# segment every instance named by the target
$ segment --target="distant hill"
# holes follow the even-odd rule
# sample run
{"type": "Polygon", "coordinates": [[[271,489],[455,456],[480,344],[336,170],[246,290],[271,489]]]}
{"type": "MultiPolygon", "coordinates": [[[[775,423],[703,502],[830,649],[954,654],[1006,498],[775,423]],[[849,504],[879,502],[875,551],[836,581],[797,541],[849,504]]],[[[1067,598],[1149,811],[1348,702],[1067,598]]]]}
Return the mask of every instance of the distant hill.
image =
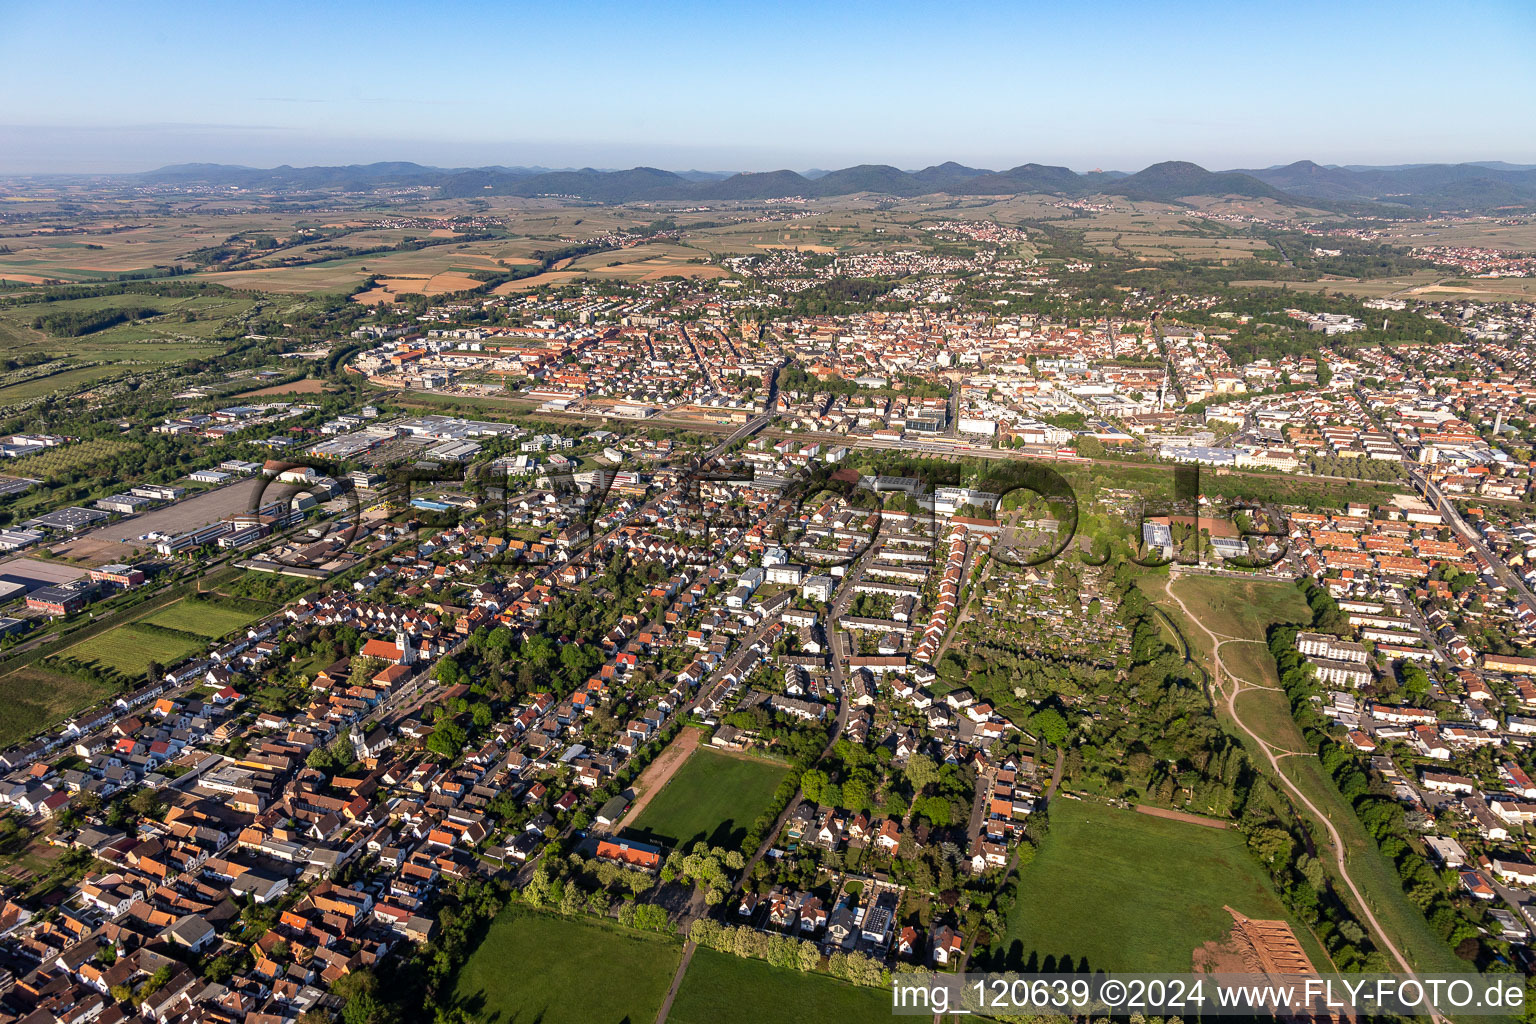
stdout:
{"type": "Polygon", "coordinates": [[[1494,162],[1478,164],[1428,164],[1378,168],[1324,167],[1305,159],[1287,166],[1242,172],[1296,197],[1392,203],[1430,210],[1485,210],[1536,205],[1536,170],[1494,162]]]}
{"type": "Polygon", "coordinates": [[[1085,186],[1081,178],[1069,169],[1064,167],[1027,163],[1007,170],[977,178],[971,183],[976,191],[972,194],[1008,194],[1041,192],[1056,194],[1073,194],[1093,190],[1085,186]]]}
{"type": "Polygon", "coordinates": [[[813,187],[816,195],[835,196],[867,192],[899,196],[916,195],[933,190],[924,188],[913,175],[889,165],[859,165],[853,167],[831,171],[814,181],[813,187]]]}
{"type": "Polygon", "coordinates": [[[143,181],[157,183],[201,184],[259,189],[309,190],[314,189],[364,190],[390,185],[437,185],[452,171],[406,162],[382,162],[366,165],[320,166],[297,168],[286,165],[268,169],[261,169],[232,165],[198,163],[173,165],[134,176],[143,181]]]}
{"type": "Polygon", "coordinates": [[[728,199],[743,200],[777,198],[812,195],[815,187],[812,181],[793,171],[786,170],[756,173],[739,173],[719,181],[706,184],[694,191],[690,196],[705,199],[728,199]]]}
{"type": "Polygon", "coordinates": [[[910,173],[910,177],[926,191],[943,192],[952,192],[978,179],[995,173],[970,167],[951,161],[938,165],[932,166],[910,173]]]}
{"type": "Polygon", "coordinates": [[[909,172],[886,164],[867,164],[827,171],[709,172],[694,170],[679,173],[645,166],[622,170],[519,167],[439,168],[404,161],[338,166],[256,168],[208,163],[178,164],[128,177],[135,181],[186,185],[199,184],[277,191],[337,190],[362,191],[391,186],[434,187],[443,197],[514,196],[568,196],[601,203],[667,200],[754,200],[794,197],[830,197],[865,193],[906,197],[937,194],[986,196],[1026,194],[1069,196],[1106,195],[1165,202],[1200,197],[1235,195],[1289,204],[1370,213],[1369,203],[1384,203],[1426,210],[1485,211],[1536,207],[1536,168],[1494,161],[1462,164],[1418,164],[1389,167],[1339,167],[1303,160],[1270,168],[1212,171],[1185,161],[1160,162],[1132,174],[1113,170],[1076,173],[1065,167],[1027,163],[1000,172],[948,162],[909,172]]]}
{"type": "Polygon", "coordinates": [[[1278,189],[1249,174],[1242,172],[1211,172],[1193,163],[1178,161],[1169,161],[1153,165],[1119,180],[1102,183],[1098,188],[1107,194],[1120,195],[1135,199],[1168,201],[1195,196],[1233,195],[1289,201],[1289,197],[1278,189]]]}

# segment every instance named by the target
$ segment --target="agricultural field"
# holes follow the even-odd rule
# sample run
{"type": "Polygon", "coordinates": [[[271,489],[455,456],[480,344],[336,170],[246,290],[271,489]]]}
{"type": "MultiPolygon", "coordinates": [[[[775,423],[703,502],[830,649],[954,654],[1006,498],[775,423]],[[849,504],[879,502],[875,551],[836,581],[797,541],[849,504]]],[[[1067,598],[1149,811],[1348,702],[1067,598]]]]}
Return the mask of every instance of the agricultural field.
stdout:
{"type": "Polygon", "coordinates": [[[0,675],[0,747],[8,746],[52,725],[105,698],[113,692],[112,688],[48,670],[34,663],[0,675]]]}
{"type": "Polygon", "coordinates": [[[207,640],[198,634],[130,621],[60,651],[59,655],[103,669],[116,672],[130,679],[142,677],[151,661],[169,665],[201,649],[207,640]]]}
{"type": "Polygon", "coordinates": [[[101,380],[150,371],[221,353],[226,345],[216,337],[255,309],[256,301],[246,296],[230,294],[205,294],[177,297],[132,293],[47,302],[33,302],[0,306],[0,348],[8,358],[33,359],[42,354],[55,362],[0,374],[0,405],[21,402],[52,393],[71,390],[101,380]],[[118,311],[135,318],[72,336],[51,333],[36,324],[39,318],[112,313],[118,311]]]}
{"type": "Polygon", "coordinates": [[[702,839],[712,846],[738,847],[750,825],[767,805],[775,789],[788,771],[784,765],[760,759],[699,748],[693,753],[662,790],[655,795],[626,831],[682,848],[702,839]]]}
{"type": "Polygon", "coordinates": [[[557,285],[584,277],[580,271],[551,271],[504,283],[495,287],[492,292],[497,295],[504,295],[533,289],[545,285],[557,285]]]}
{"type": "Polygon", "coordinates": [[[109,364],[69,368],[45,375],[30,375],[14,384],[0,386],[0,406],[21,403],[55,393],[70,392],[98,381],[122,374],[120,367],[109,364]]]}
{"type": "Polygon", "coordinates": [[[623,250],[597,253],[582,257],[571,264],[569,269],[580,271],[599,277],[651,281],[672,275],[712,277],[726,276],[728,272],[724,268],[708,265],[709,255],[704,251],[690,247],[670,244],[649,244],[623,250]]]}
{"type": "Polygon", "coordinates": [[[893,1012],[888,990],[854,986],[827,976],[799,972],[701,947],[695,951],[668,1017],[669,1024],[714,1024],[719,1021],[736,1021],[745,1024],[820,1024],[829,1020],[850,1024],[889,1021],[893,1012]]]}
{"type": "Polygon", "coordinates": [[[1496,279],[1462,278],[1448,276],[1444,269],[1427,269],[1404,276],[1363,280],[1348,278],[1327,278],[1316,281],[1241,280],[1233,282],[1234,287],[1259,287],[1286,288],[1299,291],[1325,291],[1331,294],[1344,294],[1362,298],[1408,298],[1426,301],[1448,301],[1468,298],[1492,302],[1507,301],[1527,302],[1536,300],[1536,278],[1500,278],[1496,279]]]}
{"type": "Polygon", "coordinates": [[[84,232],[46,236],[0,237],[0,261],[0,279],[23,280],[33,284],[54,281],[73,283],[97,280],[116,274],[175,263],[184,252],[218,242],[227,233],[170,218],[127,230],[114,230],[111,221],[105,221],[84,232]]]}
{"type": "Polygon", "coordinates": [[[484,939],[459,972],[453,1001],[473,1019],[491,1024],[508,1024],[515,1021],[538,1021],[542,1024],[639,1024],[654,1021],[681,958],[681,946],[675,938],[625,929],[584,918],[566,918],[510,907],[492,923],[484,939]]]}
{"type": "MultiPolygon", "coordinates": [[[[1059,799],[1050,809],[1050,830],[1034,860],[1020,873],[1019,898],[1008,919],[1006,935],[989,954],[997,969],[1024,970],[1031,959],[1071,957],[1079,969],[1150,972],[1189,972],[1196,948],[1224,938],[1233,922],[1224,905],[1256,919],[1288,918],[1262,867],[1250,855],[1240,832],[1161,818],[1090,802],[1059,799]]],[[[1328,964],[1312,933],[1293,920],[1292,927],[1316,965],[1328,964]]]]}
{"type": "MultiPolygon", "coordinates": [[[[380,278],[389,294],[412,292],[434,294],[471,289],[482,283],[469,275],[478,272],[498,272],[533,262],[520,253],[486,249],[498,243],[482,242],[430,247],[412,251],[340,257],[304,266],[236,269],[201,273],[197,276],[232,288],[296,294],[349,292],[371,276],[380,278]]],[[[360,246],[365,242],[346,240],[360,246]]]]}
{"type": "Polygon", "coordinates": [[[323,380],[315,378],[302,378],[287,383],[272,385],[249,391],[240,392],[230,397],[238,399],[249,399],[280,395],[308,395],[319,394],[336,389],[323,380]]]}
{"type": "Polygon", "coordinates": [[[1263,240],[1251,238],[1228,238],[1164,232],[1126,232],[1098,229],[1085,232],[1084,240],[1105,254],[1129,256],[1143,261],[1172,260],[1221,260],[1250,259],[1256,251],[1270,248],[1263,240]]]}
{"type": "Polygon", "coordinates": [[[1423,246],[1463,246],[1536,252],[1536,223],[1527,218],[1515,218],[1496,220],[1479,218],[1449,221],[1407,222],[1400,226],[1387,226],[1383,232],[1383,240],[1392,244],[1414,247],[1423,246]]]}
{"type": "Polygon", "coordinates": [[[183,632],[196,634],[212,639],[218,639],[259,619],[265,612],[253,603],[232,601],[215,597],[194,597],[188,597],[159,609],[140,621],[183,632]]]}
{"type": "Polygon", "coordinates": [[[97,463],[131,454],[138,446],[133,442],[107,438],[98,438],[59,446],[16,460],[14,465],[17,472],[50,482],[65,478],[75,471],[87,471],[97,463]]]}

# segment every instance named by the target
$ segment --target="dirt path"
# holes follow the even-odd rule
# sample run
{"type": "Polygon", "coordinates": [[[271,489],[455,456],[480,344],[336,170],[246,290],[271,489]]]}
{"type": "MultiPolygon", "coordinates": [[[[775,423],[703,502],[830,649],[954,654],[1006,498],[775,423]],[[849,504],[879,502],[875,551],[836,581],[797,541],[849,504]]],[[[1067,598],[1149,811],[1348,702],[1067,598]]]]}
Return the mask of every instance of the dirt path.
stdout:
{"type": "Polygon", "coordinates": [[[1135,811],[1145,815],[1223,830],[1229,828],[1229,823],[1224,821],[1186,812],[1147,805],[1136,805],[1135,811]]]}
{"type": "MultiPolygon", "coordinates": [[[[1228,713],[1241,730],[1251,738],[1268,761],[1275,777],[1285,788],[1328,832],[1337,872],[1354,898],[1357,909],[1378,942],[1410,977],[1415,976],[1412,966],[1380,925],[1365,898],[1350,875],[1346,864],[1345,845],[1341,835],[1327,814],[1317,807],[1281,769],[1280,758],[1296,753],[1274,747],[1246,724],[1237,713],[1236,699],[1245,687],[1257,688],[1257,684],[1227,673],[1219,648],[1225,643],[1244,639],[1215,633],[1193,614],[1173,590],[1171,576],[1164,584],[1164,591],[1177,605],[1191,624],[1205,633],[1210,638],[1214,673],[1213,686],[1225,700],[1228,713]],[[1224,677],[1229,677],[1234,684],[1229,688],[1224,683],[1224,677]]],[[[1432,1018],[1439,1024],[1448,1024],[1442,1015],[1435,1013],[1432,1018]]]]}
{"type": "Polygon", "coordinates": [[[697,947],[695,943],[690,940],[685,945],[682,959],[666,995],[658,1011],[656,1024],[665,1024],[676,995],[679,990],[693,955],[697,947]]]}
{"type": "Polygon", "coordinates": [[[645,808],[654,796],[663,789],[677,771],[699,745],[701,733],[698,729],[684,727],[663,752],[645,769],[635,783],[637,797],[628,812],[613,828],[617,832],[628,826],[645,808]]]}

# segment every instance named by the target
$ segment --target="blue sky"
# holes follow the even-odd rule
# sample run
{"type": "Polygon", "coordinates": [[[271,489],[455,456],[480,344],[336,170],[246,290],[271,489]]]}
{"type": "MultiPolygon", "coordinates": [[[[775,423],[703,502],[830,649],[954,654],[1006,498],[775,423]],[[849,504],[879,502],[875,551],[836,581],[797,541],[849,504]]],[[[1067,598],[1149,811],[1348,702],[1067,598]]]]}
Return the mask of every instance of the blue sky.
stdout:
{"type": "Polygon", "coordinates": [[[0,172],[137,170],[185,160],[269,165],[409,160],[438,165],[653,166],[712,169],[830,168],[865,162],[917,167],[950,159],[995,169],[1029,162],[1134,170],[1162,159],[1190,159],[1212,168],[1270,165],[1307,157],[1324,164],[1496,160],[1536,163],[1531,97],[1536,95],[1536,5],[1525,0],[1479,3],[1272,2],[930,3],[603,3],[195,2],[0,4],[0,172]]]}

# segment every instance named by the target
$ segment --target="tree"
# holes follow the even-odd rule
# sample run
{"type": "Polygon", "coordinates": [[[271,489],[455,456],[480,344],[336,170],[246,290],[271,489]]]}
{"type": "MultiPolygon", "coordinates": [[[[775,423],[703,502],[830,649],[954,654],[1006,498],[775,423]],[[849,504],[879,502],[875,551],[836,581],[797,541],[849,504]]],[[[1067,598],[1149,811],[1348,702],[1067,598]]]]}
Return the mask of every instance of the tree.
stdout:
{"type": "Polygon", "coordinates": [[[938,770],[936,762],[926,754],[914,753],[908,759],[905,769],[905,774],[915,793],[920,794],[931,784],[938,779],[938,770]]]}
{"type": "Polygon", "coordinates": [[[381,659],[370,657],[365,657],[354,660],[349,675],[349,683],[353,686],[364,686],[383,669],[384,663],[381,659]]]}
{"type": "Polygon", "coordinates": [[[1030,719],[1030,724],[1033,731],[1051,746],[1060,747],[1064,745],[1069,733],[1068,725],[1061,713],[1053,708],[1046,708],[1035,712],[1030,719]]]}
{"type": "Polygon", "coordinates": [[[801,780],[801,788],[805,798],[813,803],[819,804],[824,802],[822,798],[829,783],[829,778],[826,772],[816,769],[808,769],[803,774],[801,780]]]}
{"type": "Polygon", "coordinates": [[[427,748],[445,758],[454,758],[461,752],[467,739],[467,734],[463,728],[451,720],[447,720],[438,724],[426,742],[427,748]]]}
{"type": "Polygon", "coordinates": [[[154,818],[159,814],[161,807],[157,793],[153,790],[148,788],[140,788],[129,800],[129,806],[134,812],[142,817],[154,818]]]}

